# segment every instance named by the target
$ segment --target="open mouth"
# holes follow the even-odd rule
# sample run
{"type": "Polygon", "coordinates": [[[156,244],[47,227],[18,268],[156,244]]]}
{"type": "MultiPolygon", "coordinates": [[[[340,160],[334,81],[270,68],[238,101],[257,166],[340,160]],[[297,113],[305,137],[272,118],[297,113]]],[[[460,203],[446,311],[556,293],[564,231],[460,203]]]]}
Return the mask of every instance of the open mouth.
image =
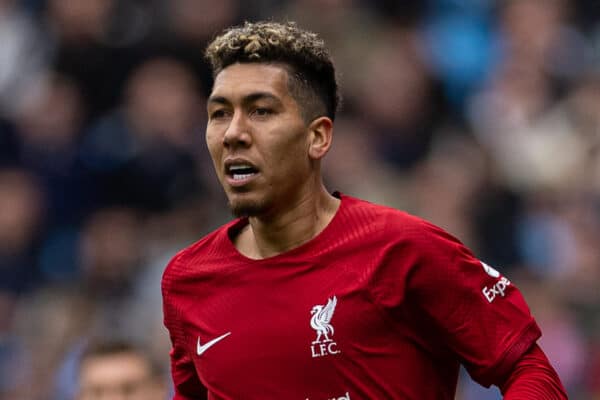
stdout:
{"type": "Polygon", "coordinates": [[[233,164],[226,166],[226,174],[230,177],[235,181],[242,181],[246,180],[250,178],[258,173],[258,171],[255,167],[250,164],[233,164]]]}

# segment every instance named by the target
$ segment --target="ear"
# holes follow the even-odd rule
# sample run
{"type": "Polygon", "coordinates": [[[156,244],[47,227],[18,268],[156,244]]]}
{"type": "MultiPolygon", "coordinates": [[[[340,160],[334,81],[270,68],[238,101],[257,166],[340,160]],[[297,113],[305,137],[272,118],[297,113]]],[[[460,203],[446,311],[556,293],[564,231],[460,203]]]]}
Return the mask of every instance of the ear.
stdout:
{"type": "Polygon", "coordinates": [[[333,121],[329,118],[324,116],[317,118],[311,122],[308,128],[309,132],[308,145],[309,147],[308,152],[310,159],[317,160],[323,158],[331,146],[333,137],[333,121]]]}

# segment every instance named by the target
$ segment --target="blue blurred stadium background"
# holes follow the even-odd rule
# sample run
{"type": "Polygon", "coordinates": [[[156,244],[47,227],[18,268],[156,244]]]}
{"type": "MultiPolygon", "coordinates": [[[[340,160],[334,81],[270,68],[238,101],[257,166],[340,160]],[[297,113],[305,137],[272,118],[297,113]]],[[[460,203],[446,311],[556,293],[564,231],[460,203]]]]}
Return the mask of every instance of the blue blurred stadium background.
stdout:
{"type": "MultiPolygon", "coordinates": [[[[483,259],[519,284],[545,334],[540,342],[558,370],[573,399],[600,399],[600,2],[596,0],[379,0],[254,0],[126,0],[0,0],[0,399],[71,400],[79,350],[91,338],[125,337],[144,345],[167,365],[169,342],[162,324],[160,278],[164,265],[177,249],[189,244],[230,218],[204,145],[205,101],[212,80],[202,57],[205,44],[221,29],[250,19],[291,20],[322,34],[331,48],[339,70],[345,104],[336,124],[334,147],[324,166],[329,188],[402,209],[427,218],[458,236],[483,259]]],[[[483,390],[464,376],[457,395],[460,400],[499,399],[497,389],[483,390]]]]}

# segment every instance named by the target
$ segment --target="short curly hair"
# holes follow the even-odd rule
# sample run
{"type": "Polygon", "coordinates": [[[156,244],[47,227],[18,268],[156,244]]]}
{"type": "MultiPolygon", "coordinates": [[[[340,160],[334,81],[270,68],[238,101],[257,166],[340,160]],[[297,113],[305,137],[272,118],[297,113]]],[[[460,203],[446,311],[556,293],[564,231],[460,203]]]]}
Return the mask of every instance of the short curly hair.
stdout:
{"type": "Polygon", "coordinates": [[[302,108],[305,119],[310,120],[324,115],[334,120],[340,99],[333,61],[322,39],[315,33],[301,29],[293,22],[280,23],[279,22],[247,22],[243,25],[226,29],[208,45],[205,55],[212,67],[213,77],[217,76],[222,70],[235,63],[270,63],[281,64],[287,69],[289,76],[288,86],[292,95],[302,108]]]}

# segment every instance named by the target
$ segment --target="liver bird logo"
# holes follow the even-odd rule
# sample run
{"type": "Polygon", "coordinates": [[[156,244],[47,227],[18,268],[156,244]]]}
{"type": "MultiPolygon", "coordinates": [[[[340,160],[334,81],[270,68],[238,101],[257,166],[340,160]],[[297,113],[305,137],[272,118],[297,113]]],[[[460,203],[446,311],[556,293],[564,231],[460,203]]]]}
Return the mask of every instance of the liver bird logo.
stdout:
{"type": "Polygon", "coordinates": [[[334,296],[329,299],[326,305],[316,305],[312,308],[311,313],[312,317],[310,323],[311,327],[316,331],[317,335],[316,340],[312,342],[314,344],[324,342],[331,342],[332,340],[329,335],[334,335],[334,329],[330,322],[333,316],[337,302],[336,296],[334,296]],[[324,340],[320,340],[323,338],[324,336],[324,340]]]}

